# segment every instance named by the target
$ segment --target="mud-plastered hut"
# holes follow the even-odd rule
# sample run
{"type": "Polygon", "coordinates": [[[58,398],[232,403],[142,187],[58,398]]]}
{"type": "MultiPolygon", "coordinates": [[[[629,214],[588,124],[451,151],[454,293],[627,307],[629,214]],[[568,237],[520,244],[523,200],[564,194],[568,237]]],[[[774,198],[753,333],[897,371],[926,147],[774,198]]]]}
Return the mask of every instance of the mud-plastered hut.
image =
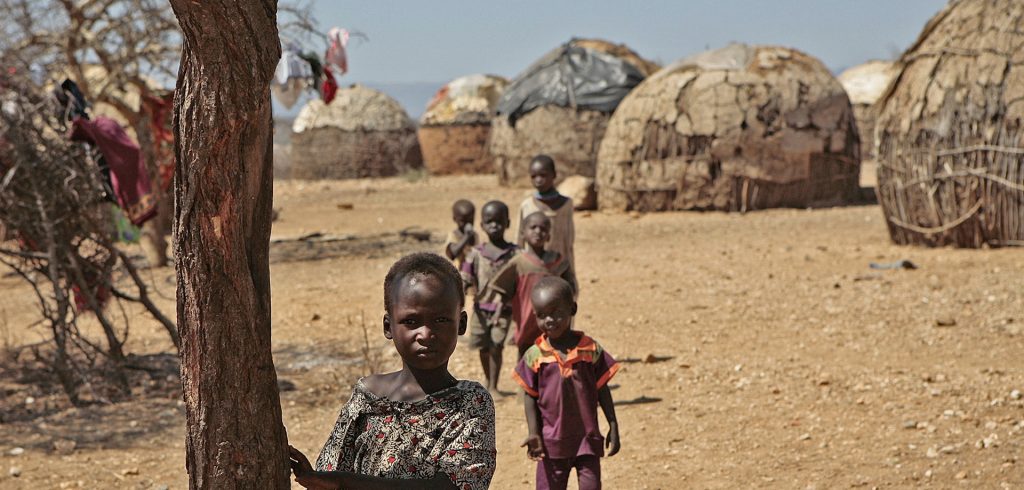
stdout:
{"type": "Polygon", "coordinates": [[[861,154],[862,160],[875,159],[875,147],[874,130],[877,113],[875,103],[885,91],[896,74],[895,65],[892,61],[873,60],[844,70],[838,77],[852,104],[861,142],[861,154]]]}
{"type": "Polygon", "coordinates": [[[422,166],[422,159],[413,122],[397,101],[382,92],[358,85],[340,89],[329,105],[318,99],[311,100],[300,112],[293,123],[291,143],[291,177],[298,179],[343,179],[392,176],[422,166]]]}
{"type": "Polygon", "coordinates": [[[443,86],[430,102],[420,121],[418,135],[425,167],[431,174],[477,174],[494,172],[493,161],[487,152],[486,145],[496,104],[508,81],[504,78],[492,75],[477,74],[458,78],[443,86]]]}
{"type": "Polygon", "coordinates": [[[648,211],[679,210],[720,210],[741,211],[778,207],[830,206],[859,199],[859,142],[851,105],[841,85],[820,61],[799,51],[781,47],[734,44],[679,61],[653,74],[624,99],[610,120],[599,153],[597,179],[599,208],[648,211]]]}
{"type": "Polygon", "coordinates": [[[878,153],[878,195],[893,242],[901,244],[950,245],[965,247],[1024,245],[1024,59],[1024,3],[1017,0],[955,0],[929,21],[916,41],[898,61],[900,74],[879,101],[881,109],[877,123],[878,153]]]}
{"type": "Polygon", "coordinates": [[[510,83],[499,101],[488,144],[489,152],[493,159],[501,184],[524,184],[528,182],[528,165],[533,156],[542,152],[552,156],[558,165],[559,179],[572,175],[595,176],[597,150],[611,114],[626,95],[658,66],[643,59],[628,47],[596,39],[574,39],[543,56],[510,83]]]}

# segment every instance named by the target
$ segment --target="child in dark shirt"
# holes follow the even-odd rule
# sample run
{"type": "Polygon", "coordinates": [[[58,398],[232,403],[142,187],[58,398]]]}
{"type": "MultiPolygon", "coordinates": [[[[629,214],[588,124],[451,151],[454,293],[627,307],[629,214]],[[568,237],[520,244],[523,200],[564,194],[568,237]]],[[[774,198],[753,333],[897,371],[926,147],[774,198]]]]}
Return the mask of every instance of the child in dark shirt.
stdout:
{"type": "Polygon", "coordinates": [[[512,307],[507,305],[498,310],[500,299],[494,291],[487,288],[495,273],[517,254],[518,247],[504,239],[505,232],[509,225],[509,209],[502,201],[490,201],[481,208],[481,227],[488,237],[488,241],[470,249],[462,266],[462,275],[467,287],[474,291],[474,307],[470,317],[470,330],[469,347],[479,350],[481,364],[487,383],[488,390],[494,395],[498,393],[498,385],[499,373],[502,361],[504,343],[512,323],[512,307]]]}
{"type": "Polygon", "coordinates": [[[572,319],[578,309],[570,285],[558,277],[545,277],[538,282],[531,293],[533,306],[542,334],[526,352],[518,364],[513,376],[527,394],[524,400],[529,436],[523,443],[530,458],[537,461],[537,490],[566,489],[571,469],[576,468],[580,490],[600,489],[600,457],[615,455],[620,449],[619,431],[612,396],[607,384],[620,367],[612,357],[595,341],[582,332],[571,330],[572,319]],[[599,404],[609,425],[607,439],[601,436],[597,419],[599,404]]]}

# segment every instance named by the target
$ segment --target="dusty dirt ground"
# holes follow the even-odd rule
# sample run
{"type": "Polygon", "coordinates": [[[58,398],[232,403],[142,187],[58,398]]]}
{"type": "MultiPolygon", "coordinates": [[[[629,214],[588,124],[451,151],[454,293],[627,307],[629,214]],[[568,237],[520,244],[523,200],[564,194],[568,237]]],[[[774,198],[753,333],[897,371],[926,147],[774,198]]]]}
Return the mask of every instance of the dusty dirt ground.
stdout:
{"type": "MultiPolygon", "coordinates": [[[[1024,249],[966,250],[896,247],[890,243],[877,205],[836,209],[762,211],[744,215],[715,213],[618,214],[584,213],[577,216],[577,260],[582,289],[577,326],[596,338],[626,366],[612,382],[622,431],[623,452],[602,462],[607,488],[844,488],[849,487],[1024,488],[1024,294],[1024,249]],[[918,270],[872,270],[868,263],[913,260],[918,270]]],[[[373,369],[395,369],[399,363],[380,333],[381,283],[388,265],[405,251],[438,250],[450,223],[449,203],[461,196],[477,202],[499,197],[514,207],[526,193],[497,187],[492,176],[336,182],[277,182],[274,238],[285,239],[320,232],[333,241],[275,243],[272,260],[274,347],[279,376],[295,387],[281,395],[291,442],[311,455],[320,449],[357,377],[373,369]],[[412,227],[432,232],[427,242],[398,233],[412,227]]],[[[136,402],[69,410],[61,397],[26,375],[7,370],[0,379],[0,471],[1,488],[185,488],[183,413],[175,380],[158,374],[140,381],[136,402]]],[[[526,433],[522,408],[514,395],[496,399],[499,455],[493,488],[532,488],[534,469],[519,445],[526,433]]],[[[0,339],[9,347],[37,340],[45,332],[33,323],[32,296],[14,277],[0,278],[0,339]]],[[[133,326],[127,350],[140,354],[170,352],[159,326],[138,320],[133,326]]],[[[452,372],[462,378],[481,379],[476,353],[460,346],[451,362],[452,372]]],[[[165,311],[173,313],[173,272],[169,268],[149,271],[165,311]]],[[[505,374],[504,389],[513,390],[505,374]]]]}

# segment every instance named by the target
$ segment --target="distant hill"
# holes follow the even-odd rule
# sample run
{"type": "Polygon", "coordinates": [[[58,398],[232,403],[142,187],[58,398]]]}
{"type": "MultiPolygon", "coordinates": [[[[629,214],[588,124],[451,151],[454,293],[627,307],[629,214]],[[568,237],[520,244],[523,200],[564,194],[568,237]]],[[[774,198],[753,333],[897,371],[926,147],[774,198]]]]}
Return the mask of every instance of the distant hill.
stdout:
{"type": "MultiPolygon", "coordinates": [[[[445,82],[359,82],[363,85],[379,90],[396,99],[413,119],[417,121],[424,112],[427,104],[438,90],[443,86],[445,82]]],[[[292,108],[286,109],[274,100],[273,102],[275,119],[293,119],[313,94],[306,94],[292,108]]]]}

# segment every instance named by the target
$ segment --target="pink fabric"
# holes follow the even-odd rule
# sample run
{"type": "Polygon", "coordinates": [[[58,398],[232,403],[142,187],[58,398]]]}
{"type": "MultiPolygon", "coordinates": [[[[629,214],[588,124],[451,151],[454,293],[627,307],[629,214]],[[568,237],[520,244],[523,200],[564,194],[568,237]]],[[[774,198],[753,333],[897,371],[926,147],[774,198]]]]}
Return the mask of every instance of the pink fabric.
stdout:
{"type": "Polygon", "coordinates": [[[339,71],[338,75],[344,75],[348,70],[346,47],[349,39],[349,32],[345,29],[333,27],[328,31],[328,37],[330,44],[325,55],[325,60],[328,65],[333,65],[337,67],[339,71]]]}
{"type": "Polygon", "coordinates": [[[73,120],[73,127],[69,139],[95,145],[103,156],[110,170],[112,184],[116,199],[132,223],[138,227],[156,214],[156,202],[141,151],[124,130],[115,120],[100,116],[90,120],[79,117],[73,120]]]}

